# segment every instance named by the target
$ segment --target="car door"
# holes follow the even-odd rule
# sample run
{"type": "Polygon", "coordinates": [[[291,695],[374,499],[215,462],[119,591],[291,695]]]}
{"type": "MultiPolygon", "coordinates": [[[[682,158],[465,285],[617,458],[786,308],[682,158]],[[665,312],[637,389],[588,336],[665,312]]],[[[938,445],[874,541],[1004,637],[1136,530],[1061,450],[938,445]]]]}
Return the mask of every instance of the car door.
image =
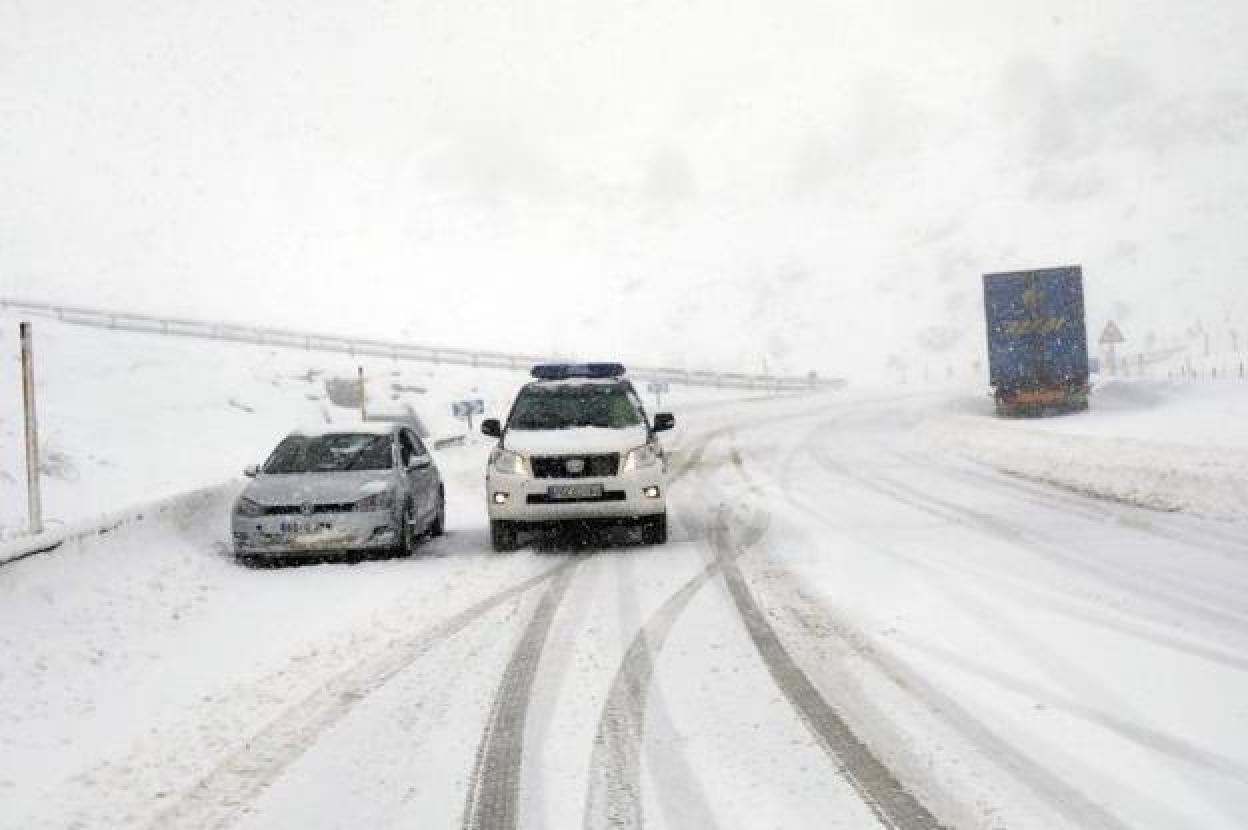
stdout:
{"type": "Polygon", "coordinates": [[[412,500],[414,519],[423,526],[432,520],[436,505],[437,486],[436,471],[431,457],[423,443],[410,429],[405,428],[400,431],[401,452],[405,455],[404,468],[412,500]]]}

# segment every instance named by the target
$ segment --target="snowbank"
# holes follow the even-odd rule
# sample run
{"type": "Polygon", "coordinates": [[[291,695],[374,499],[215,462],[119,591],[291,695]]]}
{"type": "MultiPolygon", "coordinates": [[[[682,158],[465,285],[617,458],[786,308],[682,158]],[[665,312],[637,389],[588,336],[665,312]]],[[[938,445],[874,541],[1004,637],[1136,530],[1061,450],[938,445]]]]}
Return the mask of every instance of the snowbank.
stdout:
{"type": "Polygon", "coordinates": [[[150,520],[181,516],[219,507],[221,511],[241,487],[240,482],[230,482],[199,489],[125,509],[112,511],[59,528],[48,529],[37,535],[16,536],[0,542],[0,566],[39,553],[46,552],[68,544],[86,541],[93,537],[104,536],[129,526],[150,520]]]}
{"type": "Polygon", "coordinates": [[[1158,510],[1181,511],[1208,518],[1248,523],[1248,384],[1228,383],[1222,385],[1115,381],[1099,386],[1087,413],[1044,420],[1000,420],[992,417],[990,404],[961,405],[923,425],[923,436],[934,446],[1008,473],[1101,497],[1158,510]]]}

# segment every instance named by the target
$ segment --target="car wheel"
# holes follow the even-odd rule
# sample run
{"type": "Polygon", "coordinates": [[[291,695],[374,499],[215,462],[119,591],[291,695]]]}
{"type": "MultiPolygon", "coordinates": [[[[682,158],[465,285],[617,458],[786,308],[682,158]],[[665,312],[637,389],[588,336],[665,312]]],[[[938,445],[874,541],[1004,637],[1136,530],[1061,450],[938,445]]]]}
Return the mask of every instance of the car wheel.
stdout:
{"type": "Polygon", "coordinates": [[[399,557],[409,557],[414,554],[418,543],[415,530],[411,518],[410,508],[405,508],[401,518],[400,543],[396,552],[399,557]]]}
{"type": "Polygon", "coordinates": [[[518,539],[517,529],[512,522],[501,520],[491,520],[490,525],[492,546],[495,552],[510,552],[516,550],[518,539]]]}
{"type": "Polygon", "coordinates": [[[643,518],[641,527],[643,544],[650,545],[661,545],[667,543],[667,517],[665,513],[655,516],[643,518]]]}
{"type": "Polygon", "coordinates": [[[429,527],[428,534],[431,538],[436,538],[445,534],[445,517],[446,505],[444,492],[440,492],[438,508],[434,518],[429,527]]]}

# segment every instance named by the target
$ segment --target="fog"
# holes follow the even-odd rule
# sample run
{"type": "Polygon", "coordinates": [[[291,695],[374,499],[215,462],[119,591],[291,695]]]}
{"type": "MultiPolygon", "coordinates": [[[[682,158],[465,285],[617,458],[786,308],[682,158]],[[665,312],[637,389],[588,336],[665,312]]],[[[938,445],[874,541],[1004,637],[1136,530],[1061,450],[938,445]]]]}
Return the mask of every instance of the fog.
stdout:
{"type": "Polygon", "coordinates": [[[1074,263],[1084,265],[1091,327],[1116,318],[1134,342],[1173,338],[1194,324],[1248,328],[1248,7],[1242,0],[1066,2],[876,0],[841,2],[398,2],[0,1],[0,295],[400,338],[452,346],[511,348],[720,368],[878,376],[891,360],[968,366],[983,352],[979,277],[985,271],[1074,263]]]}

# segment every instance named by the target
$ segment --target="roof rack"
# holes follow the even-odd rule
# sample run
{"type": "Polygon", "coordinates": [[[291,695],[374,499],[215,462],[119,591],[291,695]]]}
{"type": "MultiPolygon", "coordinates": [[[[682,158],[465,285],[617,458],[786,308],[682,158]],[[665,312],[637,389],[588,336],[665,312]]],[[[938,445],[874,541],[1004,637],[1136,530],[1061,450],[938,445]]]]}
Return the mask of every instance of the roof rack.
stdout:
{"type": "Polygon", "coordinates": [[[626,374],[626,368],[620,363],[584,363],[582,364],[540,364],[533,366],[530,372],[531,376],[539,380],[562,380],[574,378],[603,379],[608,379],[621,377],[626,374]]]}

